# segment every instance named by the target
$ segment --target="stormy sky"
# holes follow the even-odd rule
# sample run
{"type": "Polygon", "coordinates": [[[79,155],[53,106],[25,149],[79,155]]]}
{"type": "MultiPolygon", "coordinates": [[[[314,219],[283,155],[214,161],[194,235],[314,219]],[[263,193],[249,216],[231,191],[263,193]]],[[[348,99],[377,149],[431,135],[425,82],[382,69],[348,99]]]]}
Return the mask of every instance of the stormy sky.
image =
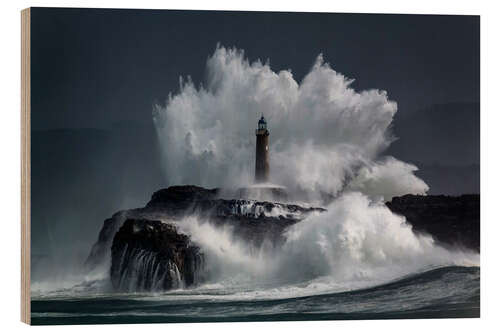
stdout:
{"type": "Polygon", "coordinates": [[[291,69],[299,82],[309,70],[318,54],[322,53],[337,71],[356,79],[355,89],[379,88],[388,91],[391,99],[397,101],[400,115],[435,104],[455,102],[479,102],[479,16],[333,14],[315,13],[267,13],[243,12],[116,10],[53,9],[35,9],[33,13],[32,34],[32,64],[33,106],[41,110],[33,113],[33,129],[88,127],[108,127],[118,123],[144,123],[150,120],[151,105],[157,101],[164,101],[169,92],[178,90],[180,75],[190,75],[195,83],[204,80],[205,61],[218,44],[243,49],[250,61],[270,59],[272,70],[291,69]]]}
{"type": "Polygon", "coordinates": [[[166,142],[159,142],[153,120],[154,105],[166,106],[168,94],[180,94],[179,76],[190,76],[195,89],[208,84],[207,61],[216,51],[218,45],[244,51],[244,58],[253,63],[260,59],[273,72],[290,71],[299,86],[311,71],[319,54],[336,72],[354,80],[349,86],[356,91],[385,90],[389,101],[397,103],[397,111],[388,128],[396,139],[384,153],[415,165],[420,169],[415,173],[429,185],[429,193],[457,194],[479,192],[479,16],[396,15],[182,11],[54,9],[35,8],[32,12],[32,189],[35,269],[35,276],[51,269],[51,262],[85,258],[103,220],[118,210],[144,205],[153,191],[169,184],[163,169],[161,152],[166,142]],[[46,245],[69,239],[67,255],[46,245]]]}

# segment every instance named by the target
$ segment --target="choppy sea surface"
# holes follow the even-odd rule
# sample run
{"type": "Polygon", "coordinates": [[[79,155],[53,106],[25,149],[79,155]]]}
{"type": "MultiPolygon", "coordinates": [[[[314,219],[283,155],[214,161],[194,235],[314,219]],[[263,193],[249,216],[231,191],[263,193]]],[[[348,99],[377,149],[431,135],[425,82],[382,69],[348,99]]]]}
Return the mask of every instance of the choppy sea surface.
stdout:
{"type": "Polygon", "coordinates": [[[141,323],[248,321],[326,320],[426,318],[480,317],[480,267],[468,267],[452,266],[431,269],[378,285],[339,291],[316,288],[312,285],[298,284],[273,288],[248,289],[234,288],[223,285],[207,285],[189,289],[180,289],[163,293],[131,293],[123,294],[89,291],[92,287],[84,293],[66,289],[48,293],[32,294],[31,317],[33,325],[141,323]]]}

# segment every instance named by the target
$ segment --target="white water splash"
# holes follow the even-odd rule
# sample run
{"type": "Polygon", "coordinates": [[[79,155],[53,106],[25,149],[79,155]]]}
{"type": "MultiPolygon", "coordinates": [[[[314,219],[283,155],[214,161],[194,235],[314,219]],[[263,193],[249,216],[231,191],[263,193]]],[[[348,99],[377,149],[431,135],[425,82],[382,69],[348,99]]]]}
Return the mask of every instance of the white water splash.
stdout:
{"type": "Polygon", "coordinates": [[[163,153],[167,184],[195,184],[207,187],[231,187],[244,186],[253,183],[255,141],[254,128],[261,113],[267,118],[270,131],[270,158],[272,182],[286,186],[289,190],[299,189],[314,194],[321,192],[337,194],[351,178],[357,177],[353,185],[358,190],[370,194],[374,183],[379,183],[382,176],[386,187],[381,195],[386,199],[402,193],[424,194],[428,189],[427,185],[413,174],[417,167],[392,159],[379,158],[381,154],[393,140],[390,129],[397,107],[395,102],[389,100],[386,91],[372,90],[357,92],[351,88],[352,80],[335,71],[319,56],[310,71],[300,83],[295,80],[290,70],[274,72],[269,65],[258,61],[251,63],[244,57],[243,51],[218,47],[207,62],[207,80],[204,86],[197,87],[194,82],[181,80],[180,93],[169,96],[165,106],[156,105],[154,112],[154,119],[163,153]],[[356,176],[358,168],[362,168],[362,176],[356,176]]]}
{"type": "Polygon", "coordinates": [[[210,289],[245,290],[245,294],[254,294],[271,292],[277,297],[296,296],[355,289],[381,284],[404,276],[421,272],[438,267],[454,265],[463,266],[479,266],[479,254],[447,249],[437,246],[430,236],[415,235],[403,217],[394,214],[381,202],[373,202],[366,196],[358,192],[345,193],[330,205],[326,213],[314,213],[288,230],[285,243],[282,247],[276,248],[264,245],[256,249],[235,237],[230,227],[216,227],[193,216],[186,218],[178,223],[179,228],[190,236],[205,251],[209,274],[208,286],[200,287],[210,289]]]}

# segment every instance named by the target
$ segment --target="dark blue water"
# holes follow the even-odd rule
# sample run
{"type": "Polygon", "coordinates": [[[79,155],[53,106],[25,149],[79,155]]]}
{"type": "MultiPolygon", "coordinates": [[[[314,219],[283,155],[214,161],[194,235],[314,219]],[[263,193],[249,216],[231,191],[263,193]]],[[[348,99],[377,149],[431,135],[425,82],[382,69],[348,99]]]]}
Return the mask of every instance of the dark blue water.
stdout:
{"type": "Polygon", "coordinates": [[[253,297],[251,292],[229,290],[224,292],[207,289],[196,289],[180,290],[163,294],[103,294],[90,297],[63,295],[33,298],[31,303],[32,311],[32,325],[72,324],[150,323],[187,322],[254,321],[319,320],[387,319],[416,318],[445,318],[480,317],[480,267],[458,267],[454,266],[434,269],[385,284],[365,289],[298,297],[293,297],[293,287],[288,294],[276,294],[270,291],[267,297],[265,291],[260,292],[258,297],[253,297]]]}

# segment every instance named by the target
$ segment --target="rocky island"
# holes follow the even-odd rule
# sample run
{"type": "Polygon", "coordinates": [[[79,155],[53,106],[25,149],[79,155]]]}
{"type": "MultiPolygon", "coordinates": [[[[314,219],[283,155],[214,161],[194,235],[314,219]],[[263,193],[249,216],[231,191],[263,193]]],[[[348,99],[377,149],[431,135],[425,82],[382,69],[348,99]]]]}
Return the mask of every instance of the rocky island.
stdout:
{"type": "MultiPolygon", "coordinates": [[[[205,223],[230,227],[234,235],[252,246],[258,247],[265,243],[278,247],[285,241],[284,233],[287,228],[303,220],[310,214],[324,212],[325,208],[297,204],[254,200],[247,198],[224,198],[220,189],[207,189],[195,186],[174,186],[155,192],[145,207],[118,212],[104,222],[97,241],[92,248],[85,265],[90,269],[110,263],[110,278],[114,289],[120,291],[141,291],[164,290],[180,287],[188,287],[202,280],[205,262],[203,250],[178,228],[184,217],[196,216],[205,223]]],[[[386,204],[391,211],[404,216],[415,232],[429,234],[441,245],[467,248],[479,252],[479,195],[464,195],[459,197],[406,195],[401,197],[396,197],[386,204]]]]}

